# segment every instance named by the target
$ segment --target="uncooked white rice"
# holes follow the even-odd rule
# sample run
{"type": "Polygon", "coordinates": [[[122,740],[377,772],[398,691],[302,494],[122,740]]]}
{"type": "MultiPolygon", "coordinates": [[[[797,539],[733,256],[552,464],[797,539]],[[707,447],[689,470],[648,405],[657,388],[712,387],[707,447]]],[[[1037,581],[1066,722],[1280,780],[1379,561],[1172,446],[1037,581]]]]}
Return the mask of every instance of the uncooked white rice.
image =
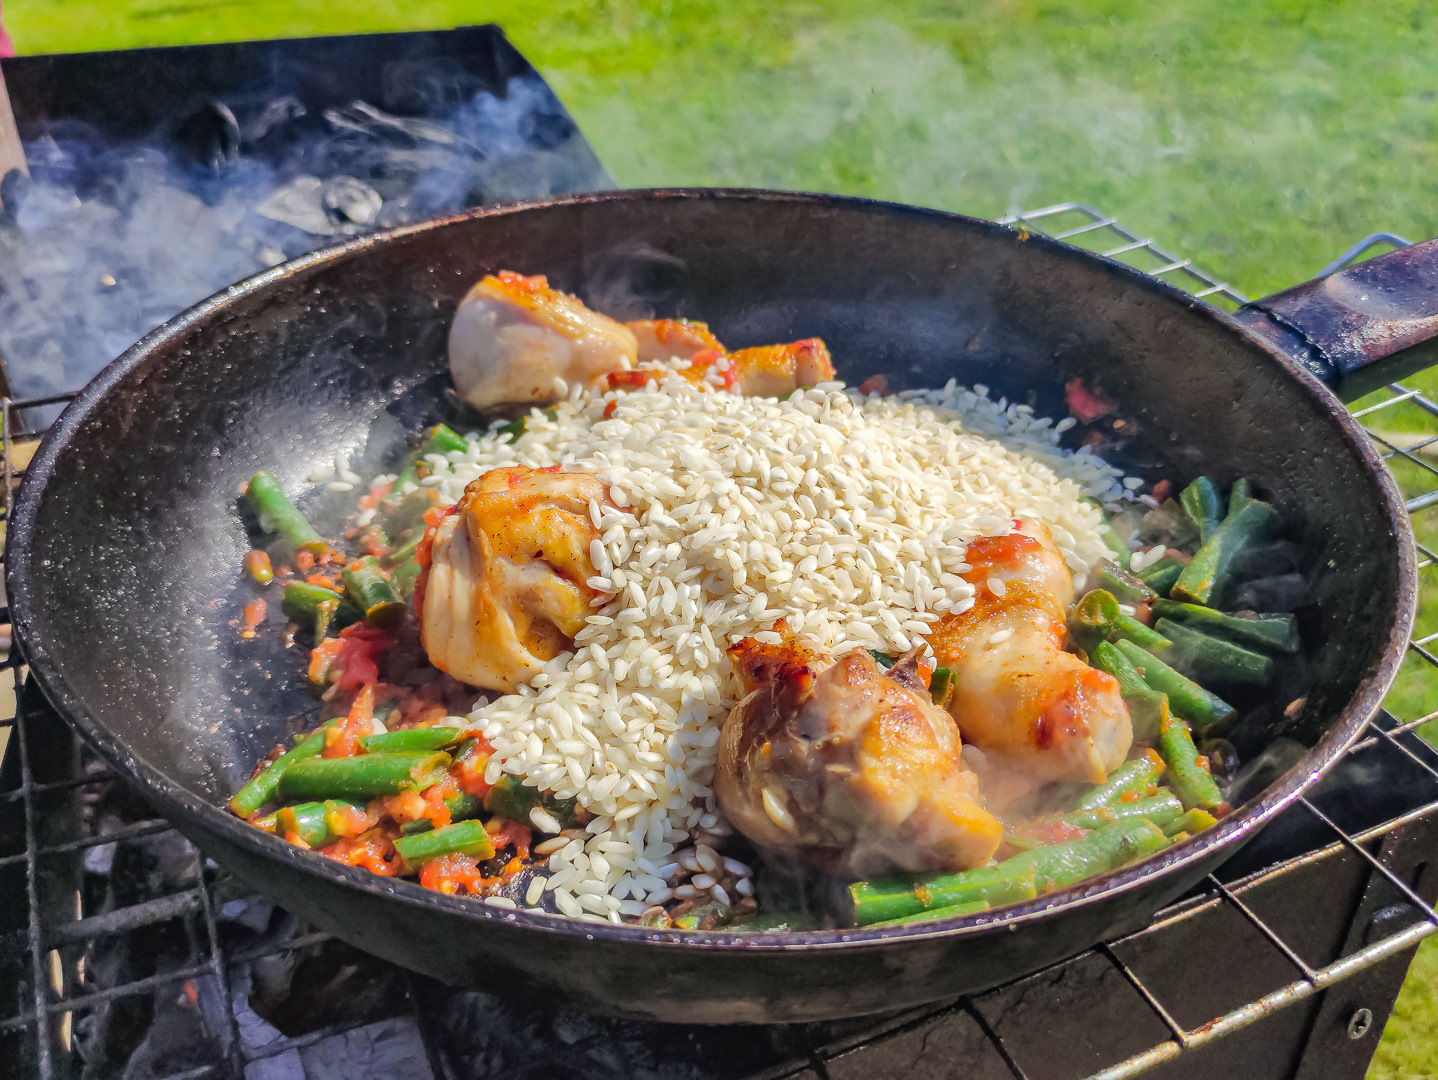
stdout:
{"type": "MultiPolygon", "coordinates": [[[[572,652],[559,655],[526,687],[477,708],[470,716],[494,748],[486,779],[507,773],[580,804],[595,816],[583,832],[549,854],[546,890],[564,915],[620,921],[668,898],[696,894],[722,861],[708,847],[680,849],[696,829],[720,836],[729,830],[716,811],[711,782],[721,723],[740,691],[725,649],[746,635],[777,643],[774,621],[818,638],[838,653],[858,646],[898,654],[920,645],[943,613],[973,606],[964,546],[976,535],[1004,535],[1016,515],[1044,520],[1072,570],[1081,572],[1106,556],[1099,502],[1113,509],[1133,499],[1133,485],[1085,449],[1068,455],[1057,448],[1058,426],[1023,406],[990,400],[984,387],[912,391],[889,397],[864,397],[838,383],[823,384],[782,401],[719,392],[660,372],[643,391],[587,394],[567,386],[552,418],[535,409],[517,441],[496,425],[461,452],[426,458],[433,472],[421,482],[455,503],[468,483],[497,465],[554,466],[596,473],[614,505],[591,504],[591,519],[603,536],[591,547],[600,597],[572,652]],[[702,875],[674,888],[671,879],[687,870],[702,875]]],[[[532,885],[524,900],[537,907],[543,892],[532,885]]],[[[739,895],[751,892],[745,867],[739,895]]]]}

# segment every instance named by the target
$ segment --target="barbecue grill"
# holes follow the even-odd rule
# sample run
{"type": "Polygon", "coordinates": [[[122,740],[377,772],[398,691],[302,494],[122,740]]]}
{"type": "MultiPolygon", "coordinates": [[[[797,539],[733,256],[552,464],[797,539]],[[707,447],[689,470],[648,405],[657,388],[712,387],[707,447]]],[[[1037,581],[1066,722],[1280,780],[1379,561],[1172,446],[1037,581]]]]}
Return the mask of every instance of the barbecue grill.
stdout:
{"type": "MultiPolygon", "coordinates": [[[[1247,1076],[1362,1075],[1417,942],[1438,927],[1427,853],[1435,849],[1438,756],[1411,730],[1426,719],[1379,715],[1330,777],[1194,892],[1167,908],[1149,928],[982,995],[887,1015],[817,1024],[727,1029],[658,1025],[536,1009],[477,992],[455,991],[381,962],[304,927],[203,859],[95,759],[31,687],[11,654],[17,703],[0,781],[0,983],[0,1070],[41,1077],[115,1074],[154,1077],[432,1074],[439,1076],[865,1077],[899,1074],[1048,1077],[1241,1074],[1247,1076]]],[[[1014,216],[1008,222],[1102,251],[1227,308],[1245,301],[1236,291],[1092,208],[1070,204],[1014,216]]],[[[1386,457],[1404,465],[1411,513],[1438,503],[1438,470],[1423,454],[1438,438],[1410,445],[1379,438],[1386,457]]],[[[69,400],[66,396],[3,401],[7,497],[26,460],[9,439],[17,418],[69,400]]],[[[1403,411],[1438,416],[1438,405],[1397,384],[1364,418],[1376,430],[1403,411]]],[[[1338,260],[1406,241],[1379,233],[1338,260]]],[[[1425,637],[1412,643],[1413,663],[1438,665],[1425,637]]],[[[1436,574],[1432,552],[1419,550],[1423,576],[1436,574]]]]}
{"type": "MultiPolygon", "coordinates": [[[[1200,887],[1164,911],[1149,928],[982,995],[895,1014],[818,1024],[730,1029],[660,1025],[533,1009],[478,992],[454,990],[378,961],[300,925],[205,861],[92,757],[23,677],[14,654],[7,660],[18,701],[0,782],[0,884],[6,899],[0,954],[7,997],[0,1005],[0,1069],[45,1077],[115,1073],[151,1077],[338,1075],[336,1061],[376,1076],[428,1071],[435,1077],[496,1075],[733,1078],[947,1075],[958,1062],[976,1077],[1114,1078],[1138,1075],[1362,1076],[1418,941],[1438,928],[1430,853],[1438,848],[1438,756],[1413,730],[1434,715],[1401,720],[1382,712],[1331,775],[1200,887]]],[[[1090,207],[1069,204],[1015,216],[1010,222],[1082,243],[1177,282],[1213,303],[1239,305],[1245,296],[1090,207]]],[[[1406,491],[1414,514],[1438,503],[1438,469],[1423,455],[1438,437],[1410,445],[1375,435],[1386,456],[1422,479],[1406,491]]],[[[1404,412],[1438,416],[1438,404],[1396,383],[1385,400],[1361,413],[1369,428],[1383,430],[1404,412]]],[[[1410,662],[1438,667],[1431,636],[1413,640],[1410,662]]],[[[2,402],[7,422],[21,410],[65,402],[60,397],[2,402]]],[[[1340,262],[1404,240],[1378,234],[1355,246],[1340,262]]],[[[12,486],[25,461],[7,438],[3,465],[12,486]]],[[[1438,575],[1434,553],[1419,548],[1423,576],[1438,575]]]]}

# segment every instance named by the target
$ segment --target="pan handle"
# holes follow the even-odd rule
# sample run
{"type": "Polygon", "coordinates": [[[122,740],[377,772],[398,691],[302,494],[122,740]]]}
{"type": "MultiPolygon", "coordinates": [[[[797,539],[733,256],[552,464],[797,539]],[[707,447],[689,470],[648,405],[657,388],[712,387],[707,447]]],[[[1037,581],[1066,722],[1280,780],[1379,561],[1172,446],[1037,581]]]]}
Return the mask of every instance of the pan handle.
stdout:
{"type": "Polygon", "coordinates": [[[1324,381],[1345,402],[1438,363],[1438,238],[1365,261],[1250,303],[1233,314],[1251,334],[1278,348],[1324,381]]]}

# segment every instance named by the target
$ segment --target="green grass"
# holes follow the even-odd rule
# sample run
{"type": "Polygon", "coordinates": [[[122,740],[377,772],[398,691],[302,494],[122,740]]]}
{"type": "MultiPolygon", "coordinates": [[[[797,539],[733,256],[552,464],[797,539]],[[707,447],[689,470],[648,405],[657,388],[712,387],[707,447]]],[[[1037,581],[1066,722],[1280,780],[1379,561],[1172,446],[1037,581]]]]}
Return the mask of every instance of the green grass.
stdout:
{"type": "MultiPolygon", "coordinates": [[[[1438,235],[1438,1],[1236,0],[999,0],[989,4],[902,0],[888,4],[646,0],[477,3],[436,0],[364,7],[353,0],[6,0],[6,17],[22,53],[499,22],[555,86],[621,185],[766,185],[872,195],[987,216],[1069,200],[1089,201],[1254,296],[1297,283],[1371,230],[1390,230],[1418,239],[1438,235]]],[[[1371,1073],[1380,1078],[1438,1075],[1438,1046],[1428,1033],[1438,1026],[1438,951],[1424,947],[1371,1073]]],[[[1403,718],[1423,717],[1438,707],[1435,679],[1409,662],[1389,703],[1403,718]]],[[[1386,431],[1438,431],[1434,419],[1408,405],[1381,420],[1386,431]]],[[[1429,573],[1419,628],[1438,631],[1438,574],[1429,573]]],[[[1438,545],[1437,507],[1418,515],[1419,536],[1438,545]]],[[[1432,485],[1415,466],[1401,466],[1397,475],[1411,491],[1432,485]]],[[[1438,395],[1438,373],[1411,380],[1438,395]]]]}

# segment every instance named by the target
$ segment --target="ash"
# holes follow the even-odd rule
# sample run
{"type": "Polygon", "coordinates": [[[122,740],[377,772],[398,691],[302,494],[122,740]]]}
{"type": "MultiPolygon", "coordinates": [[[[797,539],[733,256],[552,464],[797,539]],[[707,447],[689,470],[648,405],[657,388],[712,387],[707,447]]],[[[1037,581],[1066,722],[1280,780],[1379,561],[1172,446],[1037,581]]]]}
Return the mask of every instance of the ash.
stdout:
{"type": "Polygon", "coordinates": [[[153,141],[106,145],[94,130],[70,120],[54,123],[45,139],[24,146],[31,177],[13,171],[0,182],[0,346],[15,397],[35,397],[74,389],[156,325],[234,282],[333,240],[464,208],[594,187],[592,160],[559,102],[539,78],[512,78],[502,98],[484,91],[433,120],[394,116],[362,101],[312,117],[295,98],[280,98],[241,117],[219,102],[187,132],[183,150],[153,141]]]}

